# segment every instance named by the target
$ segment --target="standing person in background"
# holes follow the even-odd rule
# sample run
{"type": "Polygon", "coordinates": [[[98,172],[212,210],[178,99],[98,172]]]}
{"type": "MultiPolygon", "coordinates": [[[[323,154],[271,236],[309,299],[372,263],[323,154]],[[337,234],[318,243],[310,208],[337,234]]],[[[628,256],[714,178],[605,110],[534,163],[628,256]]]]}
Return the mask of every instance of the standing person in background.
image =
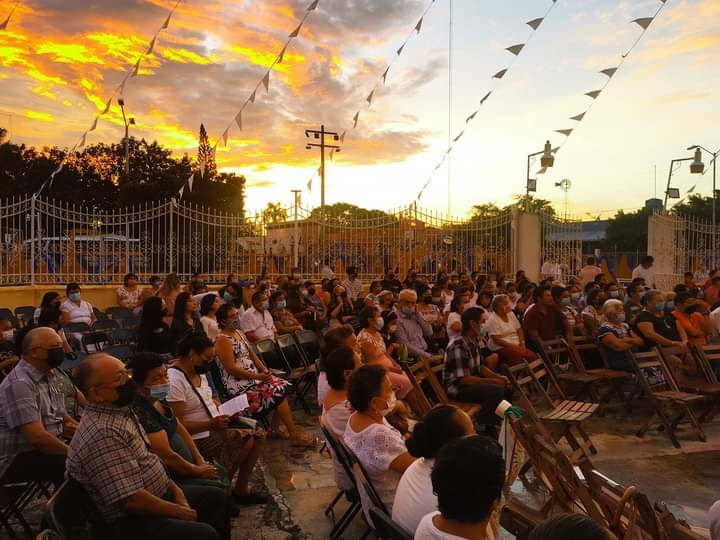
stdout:
{"type": "Polygon", "coordinates": [[[640,278],[644,279],[646,285],[653,289],[657,288],[656,285],[656,279],[654,270],[651,270],[655,259],[651,256],[647,255],[642,259],[640,264],[633,269],[632,274],[632,279],[634,280],[640,278]]]}
{"type": "Polygon", "coordinates": [[[363,291],[362,283],[358,278],[358,273],[356,267],[352,266],[347,268],[347,278],[341,282],[347,292],[349,299],[353,302],[360,299],[363,291]]]}
{"type": "Polygon", "coordinates": [[[118,305],[134,311],[141,306],[141,300],[143,293],[143,288],[139,284],[137,274],[130,272],[123,277],[123,285],[116,290],[116,299],[118,305]]]}
{"type": "Polygon", "coordinates": [[[176,273],[169,273],[166,277],[157,293],[157,294],[162,300],[166,310],[164,318],[164,321],[169,327],[172,323],[176,298],[182,291],[182,286],[179,277],[176,273]]]}
{"type": "Polygon", "coordinates": [[[580,282],[580,286],[583,287],[588,283],[594,281],[597,275],[602,274],[602,270],[597,266],[595,258],[591,256],[586,259],[586,265],[581,268],[578,275],[580,282]]]}
{"type": "Polygon", "coordinates": [[[334,270],[330,267],[330,258],[324,258],[323,265],[321,269],[321,279],[326,279],[331,280],[335,278],[335,274],[334,270]]]}

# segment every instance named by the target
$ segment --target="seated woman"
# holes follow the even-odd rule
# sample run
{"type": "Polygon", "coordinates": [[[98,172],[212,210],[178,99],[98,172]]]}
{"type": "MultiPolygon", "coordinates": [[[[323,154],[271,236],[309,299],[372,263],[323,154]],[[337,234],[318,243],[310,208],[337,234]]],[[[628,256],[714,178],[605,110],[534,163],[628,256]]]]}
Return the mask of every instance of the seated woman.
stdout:
{"type": "Polygon", "coordinates": [[[315,445],[315,440],[303,434],[295,424],[286,396],[290,383],[284,379],[274,376],[255,353],[246,337],[240,329],[237,320],[238,309],[229,304],[225,304],[217,311],[217,319],[220,330],[215,345],[221,379],[227,393],[232,397],[242,394],[247,396],[249,404],[246,414],[257,419],[262,418],[275,411],[271,423],[272,431],[279,434],[278,427],[281,422],[285,425],[290,439],[294,445],[311,447],[315,445]]]}
{"type": "Polygon", "coordinates": [[[329,323],[331,328],[344,324],[357,324],[354,306],[350,300],[344,287],[340,285],[335,285],[332,290],[332,297],[328,305],[328,315],[329,323]]]}
{"type": "Polygon", "coordinates": [[[672,314],[686,334],[689,342],[695,345],[700,346],[706,345],[708,337],[712,335],[715,331],[714,325],[710,319],[706,309],[699,305],[692,292],[681,292],[676,294],[675,301],[676,307],[672,314]]]}
{"type": "Polygon", "coordinates": [[[582,312],[582,318],[585,331],[587,336],[593,338],[599,338],[598,334],[600,325],[603,323],[603,305],[605,304],[606,298],[605,292],[598,288],[592,288],[587,295],[587,304],[582,312]]]}
{"type": "Polygon", "coordinates": [[[625,321],[626,316],[624,306],[620,300],[613,299],[605,302],[602,308],[604,321],[597,330],[597,340],[601,349],[605,354],[609,368],[633,373],[634,369],[625,353],[634,347],[643,346],[643,339],[632,332],[629,326],[625,321]]]}
{"type": "Polygon", "coordinates": [[[137,275],[131,271],[123,277],[123,285],[116,290],[116,299],[119,306],[124,307],[132,311],[134,311],[141,306],[141,299],[143,295],[143,288],[139,285],[137,275]]]}
{"type": "Polygon", "coordinates": [[[270,311],[278,334],[291,334],[297,332],[302,331],[303,327],[293,314],[287,307],[287,297],[284,291],[278,290],[271,294],[269,299],[270,305],[270,311]]]}
{"type": "Polygon", "coordinates": [[[140,325],[138,331],[138,341],[137,348],[138,352],[151,352],[172,357],[174,349],[169,330],[163,319],[165,310],[162,299],[157,296],[153,296],[146,299],[143,306],[140,325]]]}
{"type": "Polygon", "coordinates": [[[462,324],[461,320],[462,314],[465,310],[465,306],[469,300],[470,296],[469,290],[465,287],[461,287],[455,292],[451,301],[447,316],[446,328],[448,339],[448,346],[454,341],[462,337],[462,324]]]}
{"type": "Polygon", "coordinates": [[[213,293],[204,296],[200,302],[200,319],[204,332],[211,341],[214,341],[219,332],[219,328],[217,324],[216,313],[219,308],[223,305],[223,300],[217,295],[213,293]]]}
{"type": "Polygon", "coordinates": [[[421,422],[416,425],[411,436],[405,443],[412,457],[419,458],[409,466],[402,476],[397,487],[392,512],[392,519],[413,535],[424,515],[437,510],[437,497],[433,492],[430,475],[438,452],[448,442],[456,438],[474,434],[475,432],[471,418],[463,411],[452,405],[438,405],[429,411],[421,422]]]}
{"type": "Polygon", "coordinates": [[[230,417],[220,414],[217,403],[214,399],[205,374],[208,370],[215,354],[213,345],[205,335],[190,334],[178,343],[178,358],[168,371],[170,389],[167,400],[174,413],[190,434],[200,452],[205,459],[217,461],[226,469],[231,483],[236,478],[235,485],[231,492],[235,501],[240,504],[261,504],[266,502],[266,497],[252,492],[249,483],[250,476],[265,443],[265,432],[260,429],[239,429],[230,427],[230,417]]]}
{"type": "Polygon", "coordinates": [[[287,308],[301,326],[303,328],[315,330],[319,330],[322,326],[317,324],[317,310],[309,300],[309,293],[304,285],[294,283],[287,286],[286,295],[287,308]]]}
{"type": "Polygon", "coordinates": [[[166,367],[162,356],[152,353],[138,353],[132,357],[128,365],[132,372],[132,377],[137,386],[137,395],[131,407],[147,434],[152,451],[159,456],[173,477],[182,484],[218,486],[225,490],[229,488],[227,472],[222,466],[207,463],[198,449],[188,431],[177,419],[173,410],[166,400],[170,391],[170,385],[166,367]]]}
{"type": "Polygon", "coordinates": [[[634,329],[643,340],[642,351],[648,351],[657,346],[674,347],[681,346],[687,343],[687,337],[684,330],[673,316],[666,313],[665,308],[664,294],[657,290],[650,290],[642,297],[643,309],[636,317],[634,329]]]}
{"type": "Polygon", "coordinates": [[[413,388],[412,383],[399,365],[389,356],[382,336],[380,331],[385,323],[377,307],[366,307],[361,310],[358,319],[362,329],[357,337],[364,363],[380,365],[387,369],[393,388],[400,399],[404,399],[413,388]]]}
{"type": "MultiPolygon", "coordinates": [[[[348,399],[355,412],[351,415],[344,433],[344,442],[362,464],[378,494],[390,513],[392,510],[396,489],[401,476],[415,459],[408,452],[401,434],[385,420],[385,415],[392,411],[396,401],[386,369],[379,365],[363,365],[351,374],[348,383],[348,399]]],[[[367,501],[363,500],[363,508],[368,512],[367,501]]]]}
{"type": "MultiPolygon", "coordinates": [[[[347,388],[347,381],[351,373],[361,365],[355,351],[349,347],[342,345],[333,350],[327,357],[325,361],[325,367],[329,388],[322,406],[322,410],[321,423],[337,438],[342,438],[352,411],[348,401],[347,388]]],[[[342,466],[334,458],[333,462],[336,486],[341,490],[346,491],[351,490],[354,484],[347,476],[342,466]]]]}
{"type": "Polygon", "coordinates": [[[325,360],[335,349],[343,345],[348,347],[354,351],[358,364],[362,363],[361,354],[353,328],[349,325],[343,325],[328,331],[324,337],[324,344],[321,351],[321,355],[319,365],[319,371],[317,385],[318,403],[322,408],[326,395],[330,388],[324,366],[325,360]]]}
{"type": "Polygon", "coordinates": [[[500,294],[494,297],[492,304],[492,313],[487,320],[487,327],[490,338],[488,344],[490,350],[497,353],[502,363],[510,366],[525,361],[530,362],[537,357],[535,353],[525,347],[525,339],[524,332],[520,323],[512,310],[509,298],[504,294],[500,294]]]}
{"type": "Polygon", "coordinates": [[[447,339],[444,316],[437,305],[433,303],[433,297],[432,290],[427,286],[422,286],[418,292],[418,299],[417,308],[418,314],[433,328],[433,340],[437,343],[446,343],[447,339]]]}
{"type": "Polygon", "coordinates": [[[206,336],[202,323],[200,321],[198,310],[198,303],[189,292],[182,292],[176,297],[172,323],[170,329],[170,335],[175,344],[189,334],[197,334],[206,336]]]}

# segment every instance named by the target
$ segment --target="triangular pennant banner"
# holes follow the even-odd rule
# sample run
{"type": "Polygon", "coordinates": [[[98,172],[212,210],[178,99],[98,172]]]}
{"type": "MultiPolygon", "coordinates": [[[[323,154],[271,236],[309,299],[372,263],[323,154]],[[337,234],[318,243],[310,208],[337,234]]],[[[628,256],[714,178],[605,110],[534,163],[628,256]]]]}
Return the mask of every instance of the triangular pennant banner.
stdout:
{"type": "Polygon", "coordinates": [[[481,105],[489,98],[492,93],[492,91],[490,91],[481,99],[480,103],[481,105]]]}
{"type": "Polygon", "coordinates": [[[526,45],[522,44],[517,44],[510,47],[507,47],[505,50],[516,56],[518,56],[524,47],[526,45]]]}
{"type": "Polygon", "coordinates": [[[605,69],[600,72],[601,73],[609,77],[611,79],[616,72],[618,68],[616,67],[612,67],[614,68],[609,68],[605,69]]]}
{"type": "Polygon", "coordinates": [[[593,91],[585,93],[585,95],[593,99],[595,99],[600,95],[601,91],[602,90],[596,90],[594,91],[593,91]]]}
{"type": "Polygon", "coordinates": [[[402,52],[406,44],[407,43],[403,43],[397,51],[397,52],[398,57],[402,52]]]}
{"type": "Polygon", "coordinates": [[[557,132],[562,134],[566,136],[570,136],[571,132],[572,134],[573,129],[562,129],[560,130],[554,130],[557,132]]]}
{"type": "Polygon", "coordinates": [[[190,192],[192,192],[193,185],[194,181],[195,174],[193,173],[191,173],[188,179],[187,183],[189,187],[190,192]]]}
{"type": "Polygon", "coordinates": [[[6,17],[6,19],[1,23],[0,24],[0,31],[4,31],[6,30],[10,20],[11,14],[6,17]]]}
{"type": "Polygon", "coordinates": [[[473,113],[466,118],[465,124],[467,124],[475,118],[478,112],[479,111],[474,111],[473,113]]]}
{"type": "Polygon", "coordinates": [[[639,18],[631,21],[631,22],[636,23],[644,29],[642,30],[647,30],[647,29],[653,21],[655,19],[652,17],[646,17],[642,18],[639,18]]]}
{"type": "Polygon", "coordinates": [[[414,29],[418,34],[420,33],[423,21],[423,18],[420,18],[416,25],[414,29]]]}
{"type": "Polygon", "coordinates": [[[287,46],[287,42],[283,47],[281,51],[278,56],[277,61],[279,64],[283,62],[284,56],[285,53],[288,45],[287,46]]]}
{"type": "Polygon", "coordinates": [[[256,98],[256,90],[254,90],[248,100],[250,103],[254,103],[256,98]]]}
{"type": "Polygon", "coordinates": [[[329,155],[330,160],[333,161],[333,157],[334,155],[335,149],[331,149],[329,155]]]}
{"type": "Polygon", "coordinates": [[[457,142],[464,134],[464,130],[463,129],[453,140],[453,142],[457,142]]]}
{"type": "Polygon", "coordinates": [[[374,90],[375,92],[374,88],[369,94],[366,99],[366,101],[369,103],[367,104],[372,104],[372,100],[374,95],[374,90]]]}
{"type": "Polygon", "coordinates": [[[88,132],[91,132],[95,130],[97,126],[99,116],[96,116],[93,122],[93,123],[89,129],[88,132]]]}
{"type": "Polygon", "coordinates": [[[298,37],[298,36],[303,24],[303,22],[300,22],[293,32],[290,33],[288,37],[290,38],[294,38],[298,37]]]}
{"type": "Polygon", "coordinates": [[[570,118],[571,120],[580,121],[583,119],[586,113],[587,112],[584,112],[580,114],[572,117],[570,118]]]}
{"type": "Polygon", "coordinates": [[[235,117],[235,121],[239,129],[242,131],[242,110],[238,112],[235,117]]]}
{"type": "Polygon", "coordinates": [[[82,148],[85,146],[87,133],[86,131],[82,136],[80,141],[78,145],[78,149],[82,148]]]}
{"type": "Polygon", "coordinates": [[[382,76],[383,84],[386,84],[386,80],[390,67],[389,65],[384,72],[382,76]]]}
{"type": "Polygon", "coordinates": [[[508,70],[509,69],[502,69],[494,75],[493,74],[493,78],[500,79],[502,79],[508,70]]]}
{"type": "Polygon", "coordinates": [[[318,5],[319,1],[320,0],[315,0],[308,6],[307,11],[312,11],[316,9],[318,5]]]}
{"type": "Polygon", "coordinates": [[[339,139],[341,143],[344,143],[345,138],[346,134],[346,130],[344,130],[340,136],[339,139]]]}
{"type": "Polygon", "coordinates": [[[265,75],[262,80],[262,82],[266,90],[266,92],[269,92],[269,82],[270,72],[268,71],[265,75]]]}
{"type": "Polygon", "coordinates": [[[156,36],[152,38],[152,39],[145,54],[148,55],[152,54],[154,47],[156,42],[157,36],[156,36]]]}
{"type": "Polygon", "coordinates": [[[104,109],[103,110],[101,114],[102,115],[106,114],[109,110],[111,105],[112,99],[113,98],[109,98],[104,109]]]}
{"type": "Polygon", "coordinates": [[[227,145],[227,141],[229,132],[229,128],[226,128],[222,134],[223,146],[226,147],[227,145]]]}
{"type": "MultiPolygon", "coordinates": [[[[125,85],[127,81],[127,78],[125,78],[121,83],[119,87],[119,93],[121,97],[124,93],[125,85]]],[[[135,74],[137,74],[136,72],[135,74]]]]}
{"type": "Polygon", "coordinates": [[[311,177],[308,181],[307,186],[308,191],[312,191],[312,179],[311,177]]]}
{"type": "Polygon", "coordinates": [[[166,29],[170,26],[169,25],[173,12],[171,11],[168,15],[161,28],[162,29],[166,29]]]}
{"type": "Polygon", "coordinates": [[[542,18],[537,18],[527,22],[526,24],[530,26],[533,30],[538,30],[536,29],[540,26],[544,19],[542,18]]]}
{"type": "Polygon", "coordinates": [[[554,148],[550,151],[553,153],[557,153],[559,151],[560,147],[561,146],[559,146],[554,148]]]}
{"type": "Polygon", "coordinates": [[[688,194],[693,193],[696,187],[696,185],[694,185],[685,193],[688,194]]]}
{"type": "Polygon", "coordinates": [[[317,170],[317,174],[320,176],[322,176],[322,166],[319,166],[317,170]]]}
{"type": "Polygon", "coordinates": [[[178,194],[179,194],[179,198],[182,199],[184,194],[184,186],[182,186],[179,191],[178,194]]]}
{"type": "Polygon", "coordinates": [[[359,117],[359,112],[360,111],[356,112],[353,118],[353,128],[356,128],[358,123],[359,117]]]}
{"type": "MultiPolygon", "coordinates": [[[[135,64],[130,76],[132,77],[136,77],[138,75],[139,71],[140,59],[138,59],[135,64]]],[[[122,86],[124,87],[125,80],[124,82],[123,80],[122,86]]],[[[121,92],[122,94],[122,89],[121,92]]]]}

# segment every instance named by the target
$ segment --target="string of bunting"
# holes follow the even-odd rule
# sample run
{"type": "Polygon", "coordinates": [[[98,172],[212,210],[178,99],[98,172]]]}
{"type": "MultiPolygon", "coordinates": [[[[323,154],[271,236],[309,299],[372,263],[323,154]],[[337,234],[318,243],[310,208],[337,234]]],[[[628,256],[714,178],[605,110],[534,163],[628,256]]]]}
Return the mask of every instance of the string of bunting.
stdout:
{"type": "Polygon", "coordinates": [[[107,100],[105,106],[101,112],[96,115],[89,128],[81,135],[80,139],[63,158],[57,167],[34,195],[39,195],[47,184],[50,188],[56,175],[62,171],[66,158],[76,150],[79,150],[85,147],[88,135],[96,129],[100,118],[109,112],[113,99],[118,95],[122,96],[126,85],[129,79],[137,77],[139,72],[140,66],[144,59],[152,55],[160,34],[169,27],[170,22],[178,6],[184,0],[176,0],[175,4],[170,10],[165,18],[163,23],[155,33],[145,49],[140,55],[134,63],[130,65],[119,85],[115,88],[110,96],[107,100]]]}
{"type": "Polygon", "coordinates": [[[550,14],[557,4],[557,0],[552,0],[551,4],[542,17],[535,18],[525,23],[531,29],[528,37],[525,42],[516,44],[505,48],[513,57],[510,63],[504,68],[495,73],[491,78],[491,87],[483,96],[476,107],[466,118],[462,127],[452,140],[449,146],[444,152],[440,160],[430,173],[429,177],[418,193],[415,202],[419,202],[424,192],[434,177],[435,174],[446,161],[450,153],[462,138],[470,126],[475,120],[482,107],[491,96],[508,73],[519,59],[521,52],[525,49],[532,39],[543,22],[550,14]]]}
{"type": "MultiPolygon", "coordinates": [[[[641,27],[642,31],[630,48],[622,55],[620,60],[616,66],[604,69],[599,72],[607,78],[604,83],[599,89],[586,92],[584,95],[590,98],[590,103],[582,112],[569,118],[579,124],[585,118],[596,102],[598,98],[605,90],[610,83],[617,72],[625,62],[630,54],[635,49],[647,32],[650,26],[666,5],[666,0],[660,0],[661,4],[652,17],[644,17],[635,19],[629,22],[634,23],[641,27]]],[[[565,140],[558,146],[552,149],[553,153],[557,154],[560,150],[568,141],[571,135],[578,129],[575,127],[571,128],[553,130],[565,136],[565,140]]],[[[536,174],[545,174],[548,168],[541,168],[536,174]]]]}
{"type": "MultiPolygon", "coordinates": [[[[413,27],[390,60],[383,71],[375,81],[370,91],[362,102],[370,109],[377,93],[378,89],[385,86],[387,82],[388,75],[392,67],[402,54],[411,38],[420,34],[425,19],[429,11],[435,4],[437,0],[431,0],[413,27]]],[[[361,109],[358,109],[352,117],[351,123],[343,129],[338,138],[340,145],[344,144],[345,139],[349,131],[357,128],[360,116],[361,109]]],[[[321,174],[321,168],[318,168],[315,174],[308,180],[307,187],[308,191],[312,191],[312,185],[313,179],[321,174]]],[[[332,162],[336,149],[331,149],[329,153],[329,158],[332,162]]]]}
{"type": "Polygon", "coordinates": [[[1,22],[0,23],[0,31],[4,31],[8,29],[7,28],[11,19],[11,18],[20,2],[18,1],[16,2],[15,2],[6,18],[1,22]]]}

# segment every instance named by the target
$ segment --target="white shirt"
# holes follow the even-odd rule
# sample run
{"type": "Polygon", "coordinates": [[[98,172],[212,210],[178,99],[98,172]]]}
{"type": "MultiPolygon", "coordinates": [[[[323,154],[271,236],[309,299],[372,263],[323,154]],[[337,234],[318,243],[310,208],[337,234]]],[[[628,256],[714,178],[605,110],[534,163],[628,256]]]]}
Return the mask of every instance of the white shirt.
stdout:
{"type": "MultiPolygon", "coordinates": [[[[350,416],[352,413],[350,407],[349,402],[345,401],[336,404],[328,410],[323,409],[322,416],[322,424],[337,438],[342,439],[350,416]]],[[[335,481],[338,488],[346,491],[352,489],[354,486],[353,480],[349,479],[342,465],[333,457],[333,462],[335,481]]]]}
{"type": "Polygon", "coordinates": [[[434,459],[420,458],[408,467],[401,478],[396,490],[392,513],[392,519],[409,532],[414,533],[423,517],[427,514],[437,510],[437,498],[434,494],[431,479],[431,475],[434,459]]]}
{"type": "Polygon", "coordinates": [[[655,273],[652,269],[652,267],[646,269],[641,265],[639,265],[633,269],[632,274],[632,279],[640,278],[644,279],[647,286],[651,288],[655,286],[655,273]]]}
{"type": "Polygon", "coordinates": [[[583,287],[588,283],[594,280],[596,276],[602,273],[602,271],[599,267],[592,265],[585,265],[579,272],[580,285],[583,287]]]}
{"type": "Polygon", "coordinates": [[[452,329],[451,325],[462,320],[461,315],[455,312],[452,312],[448,314],[446,330],[447,328],[448,344],[449,344],[462,336],[462,330],[457,331],[452,329]]]}
{"type": "Polygon", "coordinates": [[[462,537],[440,531],[433,523],[433,517],[440,513],[436,511],[425,515],[421,521],[414,535],[414,540],[469,540],[462,537]]]}
{"type": "Polygon", "coordinates": [[[79,305],[68,299],[63,302],[60,307],[61,312],[69,314],[69,323],[85,323],[90,325],[92,321],[93,309],[91,304],[84,300],[81,300],[79,305]]]}
{"type": "MultiPolygon", "coordinates": [[[[184,419],[192,421],[205,421],[209,420],[207,412],[186,377],[184,373],[175,368],[167,369],[169,382],[171,386],[167,399],[168,403],[177,402],[185,402],[185,408],[184,419]]],[[[213,416],[219,416],[220,414],[215,403],[212,399],[212,391],[208,383],[205,375],[200,375],[201,383],[200,387],[195,389],[202,398],[206,406],[210,411],[213,416]]],[[[210,431],[205,431],[190,435],[193,439],[203,439],[210,436],[210,431]]]]}
{"type": "Polygon", "coordinates": [[[322,407],[326,396],[330,388],[330,387],[327,381],[327,375],[324,371],[320,371],[318,375],[317,382],[317,390],[318,406],[322,407]]]}
{"type": "Polygon", "coordinates": [[[254,332],[257,339],[274,339],[276,334],[276,329],[271,314],[266,309],[262,314],[253,307],[244,313],[240,320],[241,328],[244,333],[254,332]]]}
{"type": "Polygon", "coordinates": [[[720,331],[720,307],[718,307],[709,314],[710,318],[714,324],[719,333],[720,331]]]}
{"type": "Polygon", "coordinates": [[[216,319],[211,318],[207,316],[201,316],[200,320],[204,330],[209,339],[214,342],[216,338],[220,331],[218,324],[216,319]]]}
{"type": "Polygon", "coordinates": [[[325,265],[324,265],[321,270],[321,279],[327,279],[331,280],[331,279],[335,278],[335,274],[333,270],[329,266],[325,265]]]}
{"type": "Polygon", "coordinates": [[[503,340],[511,343],[515,345],[520,345],[520,340],[517,331],[521,326],[517,318],[513,312],[507,313],[508,321],[506,322],[496,313],[491,314],[487,322],[488,333],[491,337],[488,342],[489,350],[496,351],[503,348],[492,339],[492,335],[497,335],[503,340]]]}
{"type": "Polygon", "coordinates": [[[720,501],[716,501],[709,510],[710,526],[710,536],[712,540],[720,540],[720,501]]]}

